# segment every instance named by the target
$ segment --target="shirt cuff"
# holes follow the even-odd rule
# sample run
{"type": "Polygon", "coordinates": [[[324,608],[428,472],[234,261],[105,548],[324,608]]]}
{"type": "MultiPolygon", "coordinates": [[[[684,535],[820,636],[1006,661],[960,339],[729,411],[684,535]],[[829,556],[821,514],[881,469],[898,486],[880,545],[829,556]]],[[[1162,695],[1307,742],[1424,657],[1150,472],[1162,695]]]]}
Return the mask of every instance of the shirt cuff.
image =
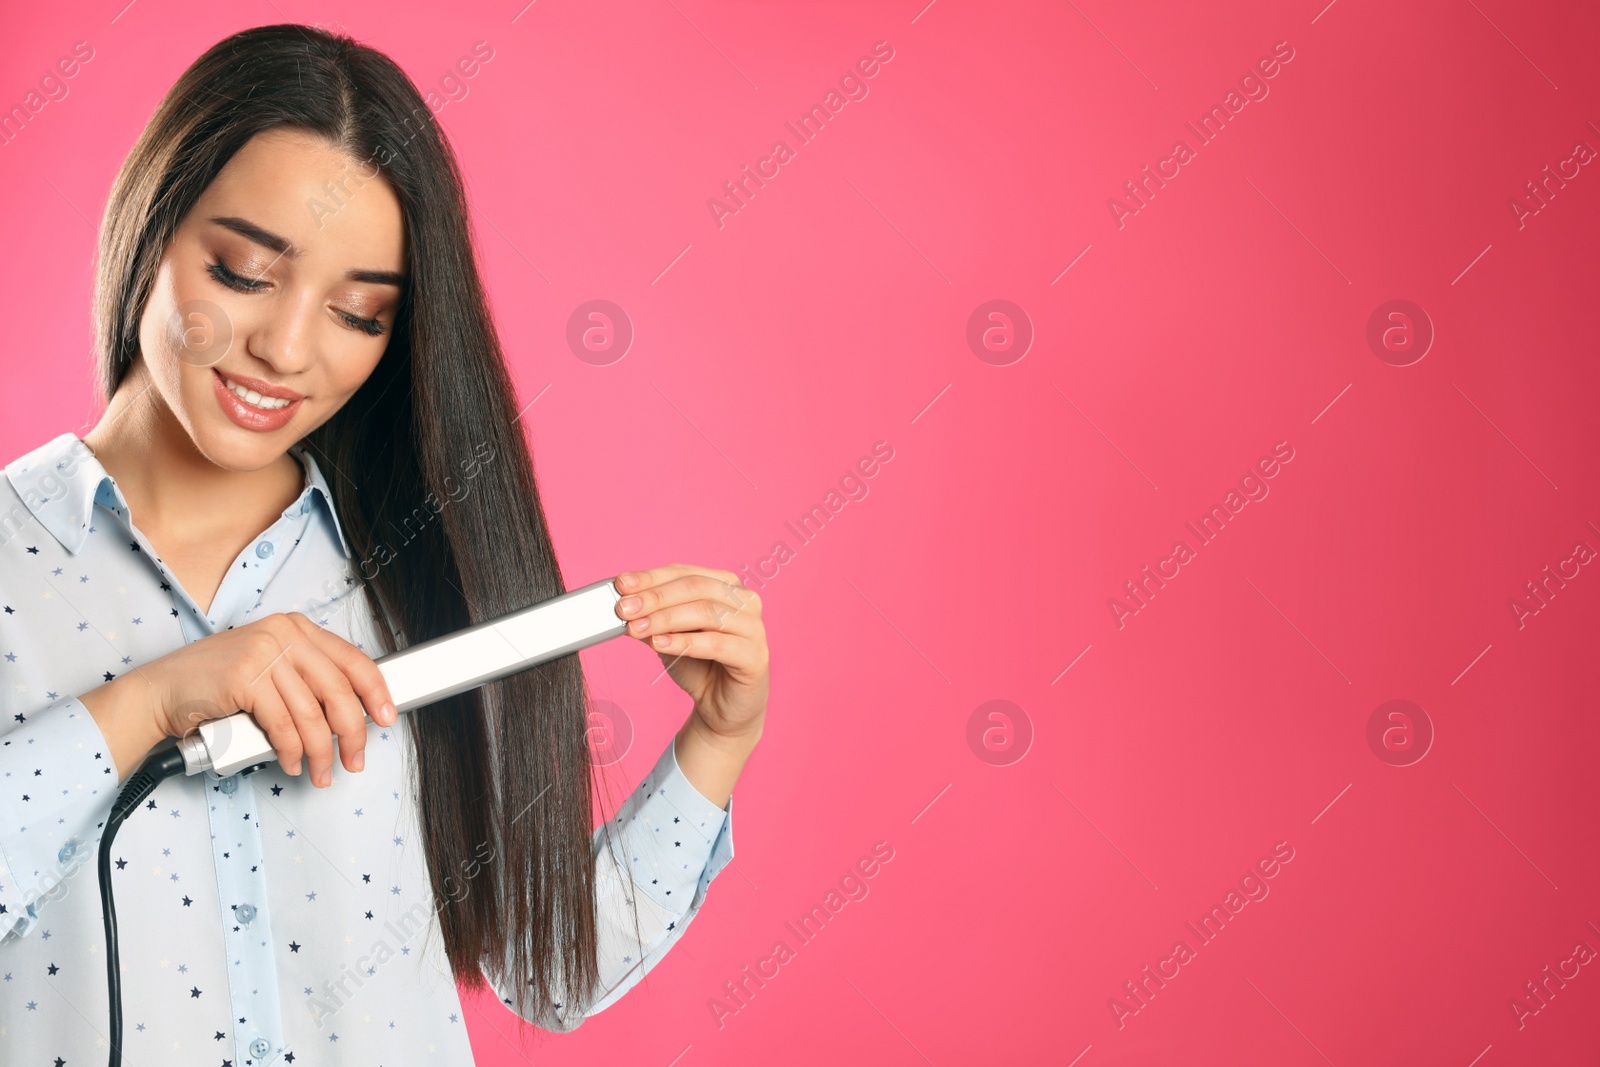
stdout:
{"type": "Polygon", "coordinates": [[[671,738],[652,769],[612,819],[612,830],[621,832],[620,846],[631,867],[634,883],[656,903],[677,914],[689,914],[701,906],[711,882],[733,857],[732,822],[733,797],[723,809],[699,792],[682,772],[675,755],[675,738],[671,738]]]}
{"type": "Polygon", "coordinates": [[[0,834],[0,935],[24,936],[37,924],[39,908],[65,890],[64,879],[95,853],[119,785],[103,732],[77,696],[70,696],[23,716],[23,724],[0,737],[0,834]]]}

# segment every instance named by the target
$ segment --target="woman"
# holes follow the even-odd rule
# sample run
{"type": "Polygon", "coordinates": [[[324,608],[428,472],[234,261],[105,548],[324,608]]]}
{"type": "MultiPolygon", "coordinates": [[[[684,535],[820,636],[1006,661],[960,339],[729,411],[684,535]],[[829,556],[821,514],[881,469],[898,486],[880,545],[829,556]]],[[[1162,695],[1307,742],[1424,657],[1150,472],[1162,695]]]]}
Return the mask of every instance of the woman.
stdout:
{"type": "Polygon", "coordinates": [[[126,1057],[131,1062],[469,1062],[457,985],[490,986],[521,1019],[567,1031],[623,994],[681,935],[731,854],[731,790],[764,725],[769,662],[758,600],[731,572],[677,564],[621,574],[619,610],[694,700],[693,712],[615,816],[595,831],[585,683],[575,654],[398,717],[374,657],[564,592],[513,393],[472,255],[462,183],[450,150],[415,87],[388,58],[341,35],[281,24],[240,32],[206,51],[172,87],[122,167],[105,210],[97,265],[96,334],[105,413],[85,439],[66,433],[8,464],[0,489],[0,911],[0,1063],[92,1063],[108,1052],[102,918],[92,861],[117,787],[150,751],[213,717],[249,710],[271,738],[279,761],[249,775],[168,778],[113,839],[126,1057]]]}

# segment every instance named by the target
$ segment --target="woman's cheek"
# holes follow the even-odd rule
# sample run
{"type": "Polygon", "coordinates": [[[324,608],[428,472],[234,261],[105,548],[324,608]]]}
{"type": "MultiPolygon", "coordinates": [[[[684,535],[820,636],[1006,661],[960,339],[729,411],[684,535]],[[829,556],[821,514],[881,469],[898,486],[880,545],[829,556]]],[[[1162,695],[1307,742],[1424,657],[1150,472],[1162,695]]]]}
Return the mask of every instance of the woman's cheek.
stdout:
{"type": "Polygon", "coordinates": [[[328,366],[337,373],[329,375],[329,388],[326,394],[334,399],[330,411],[341,407],[352,398],[370,376],[377,364],[377,359],[364,351],[358,354],[351,354],[339,359],[329,361],[328,366]]]}

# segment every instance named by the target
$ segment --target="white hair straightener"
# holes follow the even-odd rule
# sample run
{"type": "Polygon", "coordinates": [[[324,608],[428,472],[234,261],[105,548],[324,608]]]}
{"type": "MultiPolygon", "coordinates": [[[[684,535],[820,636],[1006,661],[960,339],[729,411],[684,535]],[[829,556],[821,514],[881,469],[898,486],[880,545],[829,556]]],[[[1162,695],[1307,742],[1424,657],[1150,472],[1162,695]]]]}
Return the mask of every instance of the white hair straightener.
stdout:
{"type": "MultiPolygon", "coordinates": [[[[401,649],[376,660],[398,712],[403,713],[626,633],[627,622],[614,612],[621,595],[614,589],[614,579],[605,579],[515,612],[401,649]]],[[[188,776],[207,771],[220,778],[262,766],[275,758],[273,745],[250,713],[240,711],[228,716],[207,720],[177,743],[188,776]]]]}

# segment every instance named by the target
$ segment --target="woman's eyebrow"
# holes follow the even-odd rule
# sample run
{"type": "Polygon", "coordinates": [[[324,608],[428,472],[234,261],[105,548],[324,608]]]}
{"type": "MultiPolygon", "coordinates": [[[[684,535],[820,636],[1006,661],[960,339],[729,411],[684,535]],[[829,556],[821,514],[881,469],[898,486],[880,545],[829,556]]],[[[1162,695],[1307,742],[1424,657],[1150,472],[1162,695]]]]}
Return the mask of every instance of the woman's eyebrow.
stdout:
{"type": "MultiPolygon", "coordinates": [[[[243,218],[231,216],[215,216],[207,220],[232,231],[283,256],[295,259],[303,257],[304,251],[285,238],[271,232],[243,218]]],[[[376,284],[385,284],[403,288],[406,276],[400,272],[356,268],[346,271],[345,276],[348,280],[376,284]]]]}

